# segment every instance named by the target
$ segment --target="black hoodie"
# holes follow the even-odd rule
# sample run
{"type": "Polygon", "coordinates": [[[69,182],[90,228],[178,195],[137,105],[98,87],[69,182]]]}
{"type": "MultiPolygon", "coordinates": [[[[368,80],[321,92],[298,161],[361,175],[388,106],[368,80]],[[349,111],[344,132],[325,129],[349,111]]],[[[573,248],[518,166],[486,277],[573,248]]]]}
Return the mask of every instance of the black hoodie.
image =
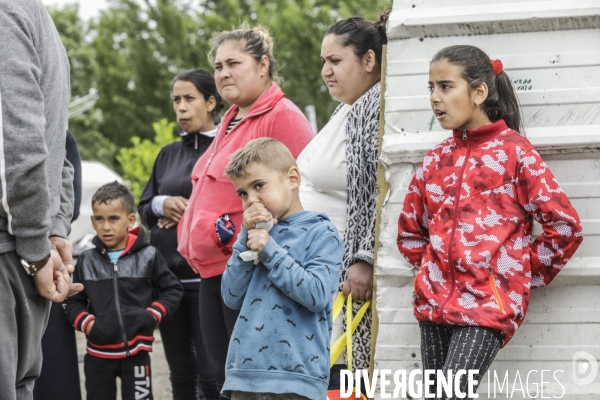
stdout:
{"type": "Polygon", "coordinates": [[[152,351],[153,333],[156,323],[173,314],[178,306],[182,296],[182,287],[175,275],[170,271],[162,257],[155,247],[149,245],[144,239],[144,231],[136,227],[129,234],[127,246],[115,264],[111,261],[103,244],[97,236],[93,240],[96,248],[85,251],[78,260],[72,281],[84,284],[84,290],[66,300],[66,315],[76,329],[85,332],[87,326],[92,320],[96,320],[87,338],[87,352],[91,355],[102,358],[124,358],[140,351],[152,351]]]}
{"type": "Polygon", "coordinates": [[[189,200],[192,190],[191,173],[197,161],[207,149],[214,139],[203,134],[188,134],[178,141],[163,147],[156,159],[152,173],[139,201],[138,211],[144,225],[151,230],[151,244],[157,247],[171,269],[179,279],[195,279],[199,278],[186,261],[177,251],[177,228],[162,229],[157,226],[159,217],[154,214],[151,204],[154,197],[160,195],[181,196],[189,200]]]}

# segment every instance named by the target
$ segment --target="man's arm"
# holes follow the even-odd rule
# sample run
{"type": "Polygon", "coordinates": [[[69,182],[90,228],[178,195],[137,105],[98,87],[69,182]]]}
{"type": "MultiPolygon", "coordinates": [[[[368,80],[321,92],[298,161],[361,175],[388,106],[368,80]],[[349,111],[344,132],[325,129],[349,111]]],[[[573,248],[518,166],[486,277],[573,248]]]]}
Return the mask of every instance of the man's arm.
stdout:
{"type": "Polygon", "coordinates": [[[0,98],[0,105],[2,112],[0,123],[0,159],[1,207],[3,217],[7,219],[7,231],[15,237],[17,254],[30,262],[42,260],[51,253],[49,237],[51,219],[49,213],[49,193],[45,167],[48,151],[45,142],[45,115],[43,94],[40,86],[43,78],[40,62],[33,39],[36,35],[36,22],[27,19],[27,14],[11,13],[8,5],[0,8],[0,98]]]}
{"type": "MultiPolygon", "coordinates": [[[[50,245],[51,224],[54,216],[50,216],[50,191],[47,175],[49,152],[46,141],[46,114],[42,84],[49,77],[42,76],[42,58],[38,51],[39,42],[44,38],[43,21],[32,17],[40,14],[24,12],[18,2],[0,2],[0,104],[0,215],[6,220],[6,231],[15,238],[15,250],[20,257],[43,268],[33,277],[36,287],[41,295],[54,301],[62,301],[68,293],[70,280],[66,266],[56,257],[50,258],[50,245]]],[[[58,222],[52,233],[66,237],[69,230],[68,220],[66,225],[58,222]]],[[[59,219],[72,216],[72,198],[70,204],[61,209],[59,219]]],[[[63,149],[65,144],[66,122],[58,139],[63,149]]],[[[73,175],[67,170],[62,173],[63,184],[73,175]]],[[[78,286],[71,291],[82,289],[78,286]]]]}

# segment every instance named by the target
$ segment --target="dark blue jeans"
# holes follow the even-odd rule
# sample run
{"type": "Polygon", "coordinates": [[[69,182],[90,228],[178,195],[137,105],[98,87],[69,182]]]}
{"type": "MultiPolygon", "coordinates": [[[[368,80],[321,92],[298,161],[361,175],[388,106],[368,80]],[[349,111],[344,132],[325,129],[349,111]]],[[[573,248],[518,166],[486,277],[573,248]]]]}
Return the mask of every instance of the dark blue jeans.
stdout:
{"type": "Polygon", "coordinates": [[[48,324],[42,340],[42,346],[43,362],[40,376],[35,382],[33,396],[34,400],[82,400],[79,373],[75,331],[65,315],[62,304],[52,303],[48,324]]]}

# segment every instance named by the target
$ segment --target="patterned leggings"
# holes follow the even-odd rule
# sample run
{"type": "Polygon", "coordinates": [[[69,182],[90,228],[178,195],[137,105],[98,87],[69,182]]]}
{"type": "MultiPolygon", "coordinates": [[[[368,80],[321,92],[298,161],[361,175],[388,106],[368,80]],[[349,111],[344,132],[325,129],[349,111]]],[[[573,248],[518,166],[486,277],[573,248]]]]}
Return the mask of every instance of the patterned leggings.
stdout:
{"type": "MultiPolygon", "coordinates": [[[[500,334],[492,329],[480,327],[452,326],[441,325],[430,323],[420,323],[421,335],[421,353],[424,370],[442,370],[446,377],[449,370],[455,373],[459,370],[479,370],[479,374],[473,376],[479,383],[486,372],[500,349],[502,343],[500,334]]],[[[468,393],[468,375],[462,375],[460,381],[461,392],[468,393]]],[[[436,394],[437,388],[435,384],[430,389],[430,393],[436,394]]],[[[442,396],[441,400],[450,398],[442,396]]],[[[451,400],[459,398],[455,396],[451,400]]],[[[435,382],[435,377],[431,377],[435,382]]]]}

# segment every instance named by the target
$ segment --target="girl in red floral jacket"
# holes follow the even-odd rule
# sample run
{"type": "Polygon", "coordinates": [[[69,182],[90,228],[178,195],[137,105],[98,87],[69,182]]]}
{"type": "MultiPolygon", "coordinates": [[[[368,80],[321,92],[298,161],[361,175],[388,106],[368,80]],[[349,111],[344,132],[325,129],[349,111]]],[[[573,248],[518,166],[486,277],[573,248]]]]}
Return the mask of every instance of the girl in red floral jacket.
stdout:
{"type": "MultiPolygon", "coordinates": [[[[421,330],[421,349],[424,369],[448,371],[479,370],[476,380],[480,381],[498,352],[511,338],[524,319],[532,289],[549,284],[573,255],[583,239],[578,215],[540,155],[526,138],[520,135],[521,119],[518,102],[510,80],[499,60],[492,60],[481,50],[472,46],[461,45],[444,48],[435,55],[430,65],[429,79],[430,101],[435,116],[443,129],[452,129],[453,135],[428,153],[410,183],[399,220],[397,244],[400,251],[418,270],[414,285],[413,308],[421,330]],[[542,225],[543,233],[532,242],[533,219],[542,225]]],[[[461,390],[466,394],[467,376],[462,375],[461,390]]]]}

